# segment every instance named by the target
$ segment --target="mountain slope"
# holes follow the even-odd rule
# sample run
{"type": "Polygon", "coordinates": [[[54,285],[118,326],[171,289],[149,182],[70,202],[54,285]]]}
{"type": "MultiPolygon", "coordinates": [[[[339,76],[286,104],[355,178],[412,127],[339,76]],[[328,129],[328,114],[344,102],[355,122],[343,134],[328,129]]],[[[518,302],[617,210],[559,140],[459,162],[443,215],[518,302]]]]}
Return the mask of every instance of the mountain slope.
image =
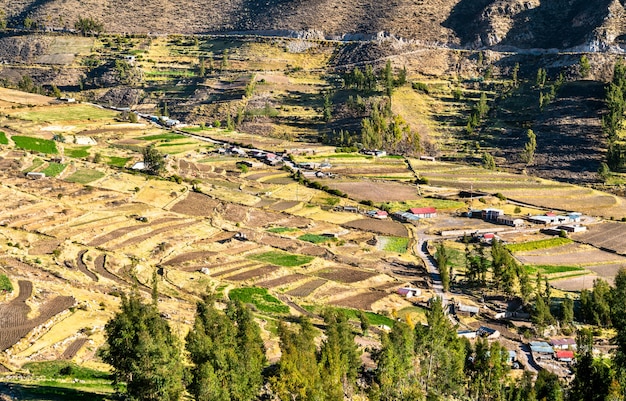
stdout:
{"type": "Polygon", "coordinates": [[[383,6],[375,0],[228,0],[219,1],[211,0],[188,1],[182,0],[139,0],[132,2],[116,0],[0,0],[0,5],[13,26],[20,26],[28,16],[42,26],[71,28],[79,17],[92,17],[104,22],[106,31],[142,33],[196,33],[242,31],[266,31],[270,30],[307,31],[314,36],[332,38],[360,35],[372,35],[382,31],[399,37],[454,45],[485,46],[503,45],[524,48],[569,48],[579,46],[601,49],[621,43],[626,35],[626,22],[623,0],[555,0],[548,2],[537,0],[392,0],[383,6]]]}

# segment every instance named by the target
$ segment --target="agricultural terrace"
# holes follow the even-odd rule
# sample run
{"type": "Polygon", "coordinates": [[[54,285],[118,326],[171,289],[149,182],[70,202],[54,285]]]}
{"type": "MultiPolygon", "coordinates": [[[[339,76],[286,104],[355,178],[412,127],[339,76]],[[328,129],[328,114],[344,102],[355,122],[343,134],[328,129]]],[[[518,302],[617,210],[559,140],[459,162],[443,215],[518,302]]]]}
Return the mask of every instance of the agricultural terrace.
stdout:
{"type": "Polygon", "coordinates": [[[481,191],[493,194],[500,193],[509,199],[548,209],[571,211],[576,211],[590,215],[617,218],[626,217],[626,205],[613,195],[595,190],[524,175],[499,172],[481,168],[443,162],[434,162],[411,159],[410,163],[417,174],[426,178],[431,185],[467,190],[481,191]]]}

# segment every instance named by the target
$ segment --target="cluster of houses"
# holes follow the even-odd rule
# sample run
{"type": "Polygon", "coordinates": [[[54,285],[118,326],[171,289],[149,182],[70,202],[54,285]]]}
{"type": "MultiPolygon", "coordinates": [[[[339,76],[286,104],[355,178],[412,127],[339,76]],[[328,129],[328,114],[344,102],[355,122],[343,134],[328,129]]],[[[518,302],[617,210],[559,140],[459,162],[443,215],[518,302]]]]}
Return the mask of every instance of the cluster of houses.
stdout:
{"type": "Polygon", "coordinates": [[[387,152],[383,150],[373,149],[362,149],[361,148],[360,153],[365,155],[378,157],[382,157],[387,155],[387,152]]]}
{"type": "Polygon", "coordinates": [[[478,218],[488,222],[515,227],[523,227],[526,221],[535,224],[556,227],[557,229],[569,232],[578,232],[585,231],[586,227],[580,225],[582,214],[577,212],[573,212],[566,214],[557,214],[553,212],[548,212],[543,215],[529,215],[524,219],[517,217],[506,215],[503,210],[494,208],[488,208],[480,210],[471,210],[467,213],[467,217],[474,218],[478,218]]]}
{"type": "Polygon", "coordinates": [[[561,339],[554,339],[550,340],[550,343],[543,341],[534,341],[529,344],[534,361],[555,360],[559,362],[570,363],[574,360],[574,351],[576,348],[576,341],[572,338],[563,338],[561,339]]]}
{"type": "Polygon", "coordinates": [[[406,211],[400,212],[394,212],[391,216],[396,220],[403,222],[416,222],[422,219],[429,218],[433,218],[437,216],[437,212],[436,208],[432,207],[423,207],[419,208],[411,208],[406,211]]]}
{"type": "MultiPolygon", "coordinates": [[[[218,148],[216,152],[221,155],[239,157],[251,157],[261,162],[271,166],[275,166],[281,164],[284,160],[282,156],[278,154],[255,149],[251,150],[242,148],[237,146],[231,146],[225,145],[218,148]]],[[[252,167],[253,163],[248,165],[252,167]]]]}

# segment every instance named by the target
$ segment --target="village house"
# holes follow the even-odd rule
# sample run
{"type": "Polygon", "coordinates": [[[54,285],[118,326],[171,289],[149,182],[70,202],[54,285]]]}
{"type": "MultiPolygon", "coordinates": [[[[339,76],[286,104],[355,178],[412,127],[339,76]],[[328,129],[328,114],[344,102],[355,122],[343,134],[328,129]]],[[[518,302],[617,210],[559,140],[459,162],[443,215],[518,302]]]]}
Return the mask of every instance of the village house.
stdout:
{"type": "Polygon", "coordinates": [[[28,172],[26,175],[27,178],[33,180],[35,180],[42,179],[46,177],[45,173],[41,172],[28,172]]]}
{"type": "Polygon", "coordinates": [[[423,207],[421,208],[412,208],[408,210],[408,212],[418,217],[419,218],[433,218],[437,216],[437,213],[436,208],[432,207],[423,207]]]}
{"type": "Polygon", "coordinates": [[[499,216],[504,215],[504,214],[503,210],[492,208],[487,208],[489,209],[484,209],[482,212],[482,218],[486,221],[498,222],[497,221],[499,216]]]}
{"type": "Polygon", "coordinates": [[[409,223],[410,222],[416,222],[420,220],[420,217],[412,213],[408,212],[395,212],[390,216],[396,220],[403,222],[409,223]]]}
{"type": "Polygon", "coordinates": [[[385,219],[388,217],[388,213],[386,211],[380,210],[376,210],[372,211],[368,211],[367,214],[370,217],[380,219],[385,219]]]}
{"type": "Polygon", "coordinates": [[[559,339],[551,339],[550,341],[550,345],[556,350],[569,350],[576,349],[576,343],[575,339],[571,338],[563,338],[559,339]]]}
{"type": "Polygon", "coordinates": [[[555,359],[560,362],[572,362],[574,358],[574,352],[569,350],[559,350],[555,352],[555,359]]]}
{"type": "Polygon", "coordinates": [[[496,219],[497,223],[514,227],[522,227],[524,224],[524,220],[522,219],[506,215],[499,215],[496,219]]]}
{"type": "Polygon", "coordinates": [[[500,333],[498,330],[485,326],[481,326],[477,331],[478,336],[486,338],[490,340],[496,339],[500,337],[500,333]]]}

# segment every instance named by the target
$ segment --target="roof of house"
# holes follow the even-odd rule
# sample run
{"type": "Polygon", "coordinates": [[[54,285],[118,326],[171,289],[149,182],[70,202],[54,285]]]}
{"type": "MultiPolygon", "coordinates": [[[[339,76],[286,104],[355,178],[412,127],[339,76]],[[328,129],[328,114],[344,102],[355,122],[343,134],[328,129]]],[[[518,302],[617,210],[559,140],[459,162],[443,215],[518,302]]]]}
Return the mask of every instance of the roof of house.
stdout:
{"type": "Polygon", "coordinates": [[[554,346],[574,345],[576,344],[576,343],[575,339],[571,338],[564,338],[560,339],[552,339],[550,340],[550,344],[554,346]]]}
{"type": "Polygon", "coordinates": [[[552,347],[546,342],[532,342],[530,343],[531,351],[534,353],[552,354],[554,351],[552,347]]]}
{"type": "Polygon", "coordinates": [[[409,212],[413,214],[423,214],[436,213],[436,208],[432,207],[423,207],[421,208],[413,208],[409,209],[409,212]]]}
{"type": "Polygon", "coordinates": [[[556,358],[559,359],[573,359],[574,357],[574,353],[573,351],[565,350],[561,350],[556,352],[556,358]]]}

